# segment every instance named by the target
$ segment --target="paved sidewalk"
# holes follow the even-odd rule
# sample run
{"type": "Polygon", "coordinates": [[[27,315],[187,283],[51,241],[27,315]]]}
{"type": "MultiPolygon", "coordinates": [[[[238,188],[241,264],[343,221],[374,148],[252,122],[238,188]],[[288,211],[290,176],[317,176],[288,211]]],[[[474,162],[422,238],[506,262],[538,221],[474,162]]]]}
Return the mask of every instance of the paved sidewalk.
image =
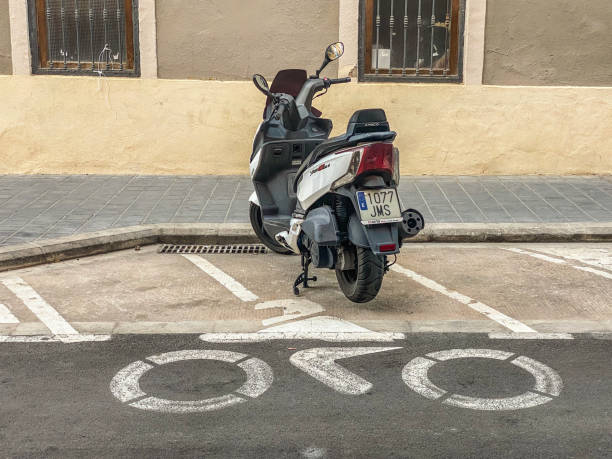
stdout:
{"type": "MultiPolygon", "coordinates": [[[[120,227],[159,223],[248,223],[248,198],[253,189],[248,176],[148,176],[44,175],[24,176],[0,175],[0,245],[9,245],[120,227]]],[[[421,210],[427,222],[444,223],[539,223],[572,222],[612,222],[612,177],[547,177],[525,176],[503,177],[406,177],[402,178],[400,192],[405,205],[421,210]]]]}

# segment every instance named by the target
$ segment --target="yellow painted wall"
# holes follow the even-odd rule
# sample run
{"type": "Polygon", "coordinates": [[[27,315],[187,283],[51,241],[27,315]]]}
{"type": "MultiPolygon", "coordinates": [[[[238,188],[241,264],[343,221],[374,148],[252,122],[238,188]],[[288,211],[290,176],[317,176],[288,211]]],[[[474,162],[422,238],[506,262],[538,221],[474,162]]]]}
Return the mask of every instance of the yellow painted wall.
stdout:
{"type": "MultiPolygon", "coordinates": [[[[95,78],[91,77],[0,76],[0,173],[197,174],[246,174],[253,135],[260,120],[264,98],[249,82],[234,82],[95,78]]],[[[334,87],[314,104],[336,122],[336,134],[343,130],[352,112],[358,108],[379,107],[386,109],[392,128],[399,133],[396,144],[400,147],[402,174],[612,174],[612,88],[509,87],[372,83],[334,87]]]]}

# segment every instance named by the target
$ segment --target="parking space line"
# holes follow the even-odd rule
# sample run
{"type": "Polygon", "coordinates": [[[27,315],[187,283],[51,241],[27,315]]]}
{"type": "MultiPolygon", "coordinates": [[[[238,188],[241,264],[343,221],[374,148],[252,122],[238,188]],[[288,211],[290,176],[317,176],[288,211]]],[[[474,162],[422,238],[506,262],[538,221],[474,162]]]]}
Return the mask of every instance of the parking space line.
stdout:
{"type": "Polygon", "coordinates": [[[537,331],[523,323],[500,312],[483,303],[477,301],[472,298],[455,291],[450,290],[435,281],[416,273],[395,263],[390,269],[409,278],[418,283],[432,290],[442,294],[459,302],[482,314],[506,328],[516,333],[537,333],[537,331]]]}
{"type": "Polygon", "coordinates": [[[50,305],[29,285],[25,281],[19,277],[3,278],[1,283],[10,290],[23,302],[26,307],[32,311],[45,326],[55,335],[78,335],[79,333],[50,305]]]}
{"type": "Polygon", "coordinates": [[[199,255],[194,255],[184,254],[182,256],[191,262],[226,288],[236,297],[245,302],[249,302],[258,300],[258,297],[233,278],[199,255]]]}
{"type": "Polygon", "coordinates": [[[0,324],[15,324],[19,323],[19,321],[11,312],[5,305],[0,303],[0,324]]]}
{"type": "Polygon", "coordinates": [[[535,252],[514,248],[504,248],[504,250],[509,251],[516,253],[525,255],[557,264],[561,264],[570,266],[576,269],[598,275],[605,278],[612,279],[612,273],[593,268],[574,265],[570,263],[566,260],[545,255],[535,252]]]}
{"type": "Polygon", "coordinates": [[[565,264],[567,263],[563,260],[538,253],[533,252],[529,252],[521,249],[515,248],[505,248],[505,250],[515,253],[527,255],[532,257],[553,263],[558,264],[565,264]]]}

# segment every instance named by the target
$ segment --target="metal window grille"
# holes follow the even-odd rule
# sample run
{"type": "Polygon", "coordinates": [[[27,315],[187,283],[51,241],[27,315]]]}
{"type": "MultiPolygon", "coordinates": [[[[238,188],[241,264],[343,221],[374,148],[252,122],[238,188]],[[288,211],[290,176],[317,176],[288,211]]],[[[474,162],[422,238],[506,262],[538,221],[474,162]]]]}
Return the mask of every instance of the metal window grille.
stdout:
{"type": "Polygon", "coordinates": [[[463,30],[465,10],[465,0],[361,0],[360,21],[360,51],[359,76],[361,81],[405,81],[462,82],[463,30]]]}
{"type": "Polygon", "coordinates": [[[77,74],[138,76],[139,72],[138,57],[137,0],[28,0],[30,19],[30,38],[34,73],[55,74],[77,74]]]}

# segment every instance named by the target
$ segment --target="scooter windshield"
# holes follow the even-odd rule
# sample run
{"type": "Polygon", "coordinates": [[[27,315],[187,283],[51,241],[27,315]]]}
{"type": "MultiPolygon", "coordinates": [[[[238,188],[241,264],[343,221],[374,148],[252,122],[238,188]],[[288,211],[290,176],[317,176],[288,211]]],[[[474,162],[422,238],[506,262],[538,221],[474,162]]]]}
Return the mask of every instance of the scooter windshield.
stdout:
{"type": "MultiPolygon", "coordinates": [[[[273,81],[270,88],[270,92],[275,93],[281,93],[288,94],[295,98],[297,97],[305,82],[307,81],[308,77],[306,70],[298,69],[288,69],[286,70],[282,70],[278,72],[273,81]]],[[[268,96],[263,116],[265,120],[268,106],[272,103],[272,98],[268,96]]],[[[311,110],[314,115],[318,117],[321,116],[321,112],[313,108],[311,110]]]]}

